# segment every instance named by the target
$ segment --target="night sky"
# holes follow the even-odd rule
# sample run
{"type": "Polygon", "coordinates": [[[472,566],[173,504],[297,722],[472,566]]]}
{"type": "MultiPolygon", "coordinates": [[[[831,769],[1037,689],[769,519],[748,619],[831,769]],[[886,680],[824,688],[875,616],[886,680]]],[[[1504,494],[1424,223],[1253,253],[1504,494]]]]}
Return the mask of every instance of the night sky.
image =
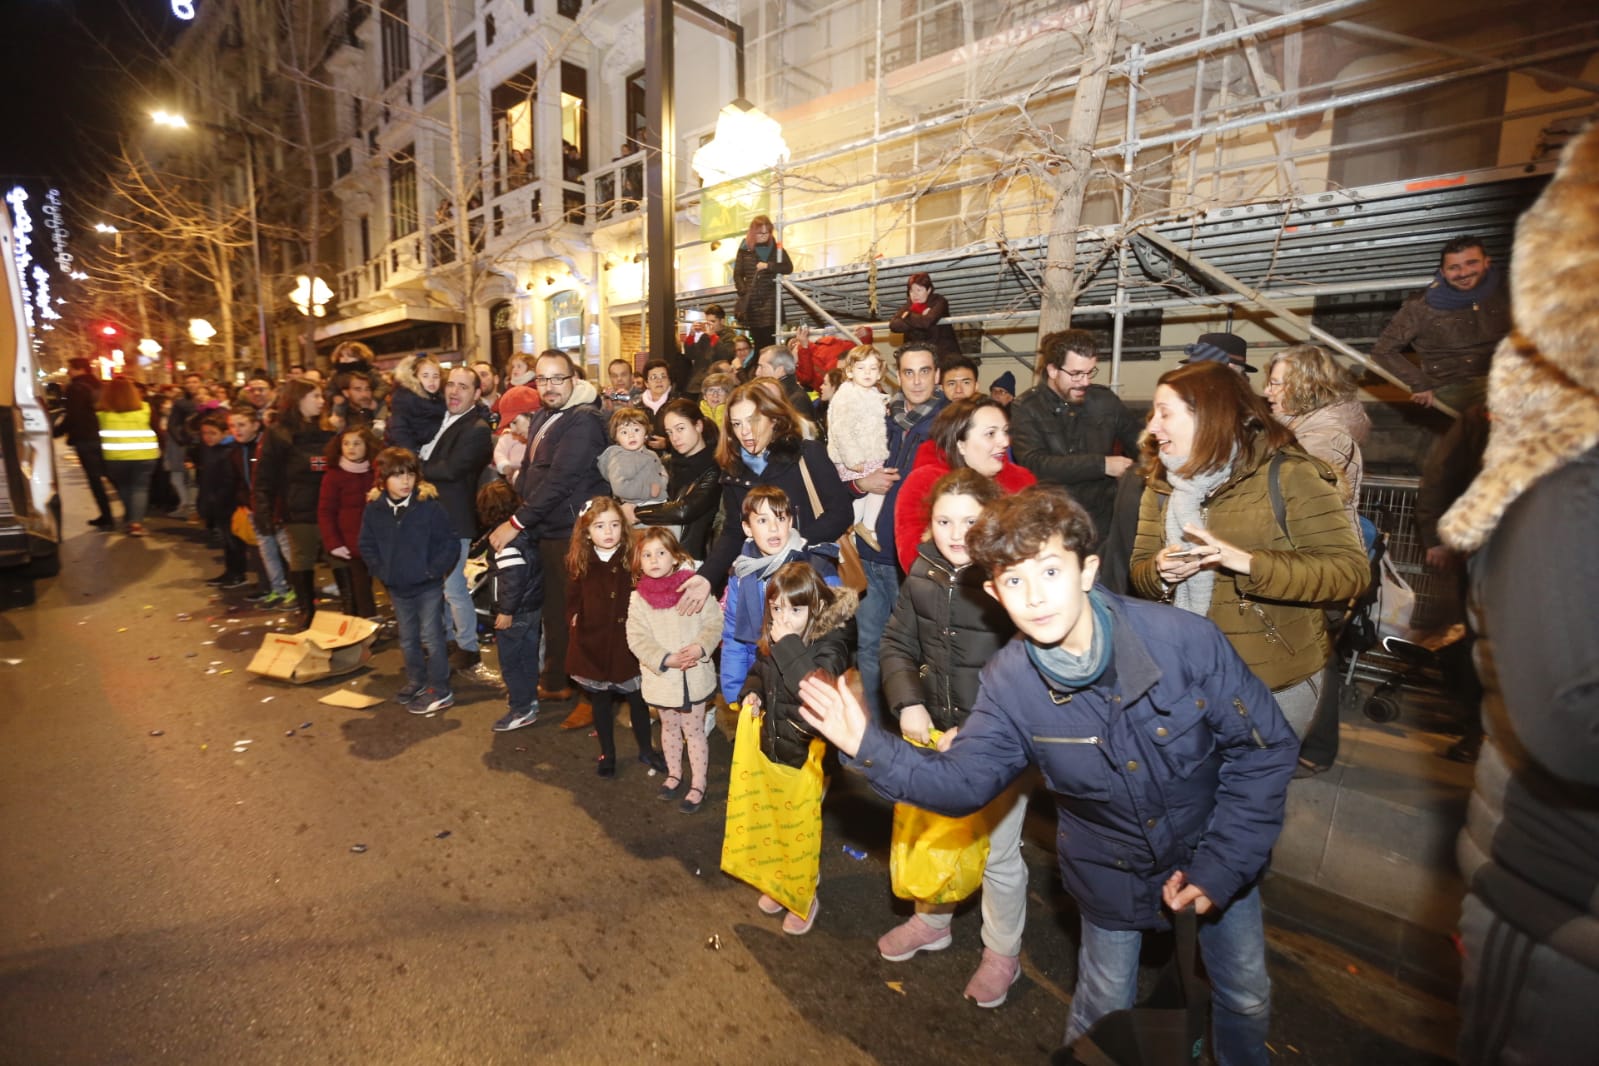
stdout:
{"type": "MultiPolygon", "coordinates": [[[[105,172],[105,156],[138,120],[150,96],[150,87],[159,84],[158,54],[184,25],[172,15],[170,0],[0,0],[6,24],[0,38],[6,108],[0,127],[0,177],[23,179],[30,185],[59,184],[70,202],[94,196],[97,177],[105,172]]],[[[197,8],[209,0],[195,0],[197,8]]]]}

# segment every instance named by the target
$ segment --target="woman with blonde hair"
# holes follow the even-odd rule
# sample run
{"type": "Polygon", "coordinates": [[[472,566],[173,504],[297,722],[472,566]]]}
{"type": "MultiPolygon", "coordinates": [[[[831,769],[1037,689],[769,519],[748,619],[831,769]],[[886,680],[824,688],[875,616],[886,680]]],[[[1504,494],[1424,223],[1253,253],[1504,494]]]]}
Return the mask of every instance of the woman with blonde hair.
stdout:
{"type": "Polygon", "coordinates": [[[1339,475],[1339,492],[1352,523],[1358,530],[1357,510],[1363,473],[1362,446],[1370,434],[1371,423],[1356,395],[1355,379],[1326,351],[1313,343],[1288,347],[1273,357],[1268,367],[1264,395],[1276,419],[1292,430],[1300,445],[1312,456],[1323,461],[1339,475]]]}
{"type": "Polygon", "coordinates": [[[160,455],[159,441],[151,421],[151,409],[131,379],[119,376],[107,383],[101,391],[96,407],[101,449],[105,460],[106,472],[123,503],[125,514],[125,533],[140,538],[146,534],[143,522],[148,504],[151,477],[160,455]]]}

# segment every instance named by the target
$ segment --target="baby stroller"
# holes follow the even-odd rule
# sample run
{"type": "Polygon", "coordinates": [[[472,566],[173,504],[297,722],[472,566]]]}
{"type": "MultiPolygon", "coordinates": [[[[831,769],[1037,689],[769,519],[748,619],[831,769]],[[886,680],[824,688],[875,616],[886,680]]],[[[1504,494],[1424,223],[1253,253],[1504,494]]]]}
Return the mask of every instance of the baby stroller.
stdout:
{"type": "MultiPolygon", "coordinates": [[[[1339,713],[1353,710],[1362,697],[1355,682],[1357,669],[1362,667],[1362,659],[1380,646],[1390,657],[1401,658],[1399,649],[1387,645],[1396,638],[1380,634],[1378,616],[1382,587],[1383,562],[1389,546],[1388,537],[1364,516],[1359,516],[1362,539],[1366,548],[1370,570],[1370,580],[1362,593],[1348,601],[1341,610],[1329,611],[1328,630],[1340,671],[1339,713]]],[[[1386,724],[1398,718],[1400,710],[1396,694],[1405,681],[1405,673],[1381,671],[1376,689],[1364,701],[1362,712],[1373,721],[1386,724]]]]}

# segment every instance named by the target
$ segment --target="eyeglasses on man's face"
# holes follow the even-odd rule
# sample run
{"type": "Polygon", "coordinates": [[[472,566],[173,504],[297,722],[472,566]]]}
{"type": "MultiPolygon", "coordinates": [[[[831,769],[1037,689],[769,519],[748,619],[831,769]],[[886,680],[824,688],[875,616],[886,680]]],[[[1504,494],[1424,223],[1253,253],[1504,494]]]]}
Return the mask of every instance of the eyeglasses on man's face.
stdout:
{"type": "Polygon", "coordinates": [[[1086,370],[1067,370],[1061,367],[1058,371],[1061,375],[1070,380],[1083,381],[1089,381],[1097,377],[1098,371],[1098,367],[1096,366],[1086,370]]]}
{"type": "Polygon", "coordinates": [[[539,387],[552,386],[559,386],[563,385],[570,380],[572,375],[559,375],[555,376],[535,376],[534,381],[535,385],[539,387]]]}

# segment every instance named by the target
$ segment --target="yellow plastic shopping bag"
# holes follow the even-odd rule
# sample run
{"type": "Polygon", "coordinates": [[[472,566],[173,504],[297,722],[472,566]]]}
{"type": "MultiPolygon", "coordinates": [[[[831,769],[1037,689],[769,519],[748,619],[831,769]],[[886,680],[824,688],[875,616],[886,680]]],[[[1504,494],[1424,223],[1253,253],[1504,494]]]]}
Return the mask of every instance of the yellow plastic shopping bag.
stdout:
{"type": "Polygon", "coordinates": [[[891,886],[895,896],[928,903],[956,903],[970,896],[981,886],[989,851],[989,837],[994,826],[1010,807],[1013,784],[981,810],[957,819],[898,802],[894,809],[890,853],[891,886]]]}
{"type": "Polygon", "coordinates": [[[752,885],[800,916],[807,916],[815,896],[820,860],[821,834],[821,806],[824,778],[821,762],[826,743],[813,739],[804,765],[798,769],[771,762],[760,752],[760,720],[739,712],[732,762],[721,868],[725,872],[752,885]]]}

